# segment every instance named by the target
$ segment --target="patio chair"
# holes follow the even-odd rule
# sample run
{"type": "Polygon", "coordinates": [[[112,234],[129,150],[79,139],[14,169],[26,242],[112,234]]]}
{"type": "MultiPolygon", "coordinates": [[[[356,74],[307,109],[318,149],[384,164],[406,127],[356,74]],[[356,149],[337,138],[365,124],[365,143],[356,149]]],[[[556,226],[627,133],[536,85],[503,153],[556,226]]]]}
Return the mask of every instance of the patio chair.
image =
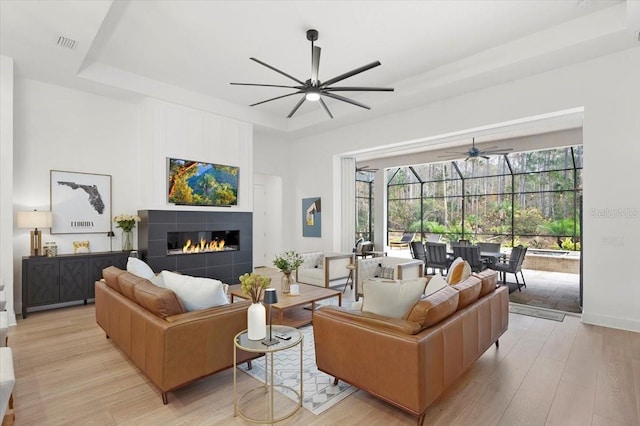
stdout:
{"type": "MultiPolygon", "coordinates": [[[[501,249],[500,243],[491,243],[481,242],[476,245],[478,246],[482,257],[482,253],[500,253],[501,249]]],[[[484,257],[485,262],[489,265],[494,263],[498,260],[497,257],[484,257]]]]}
{"type": "Polygon", "coordinates": [[[436,269],[439,269],[441,273],[446,272],[448,269],[450,264],[450,260],[447,255],[447,251],[446,244],[440,243],[426,242],[425,247],[427,262],[426,267],[432,269],[434,275],[436,269]]]}
{"type": "Polygon", "coordinates": [[[410,245],[412,256],[415,259],[423,261],[424,265],[424,270],[426,271],[427,266],[427,262],[426,251],[423,243],[419,241],[411,241],[410,245]]]}
{"type": "Polygon", "coordinates": [[[478,246],[472,245],[457,245],[453,247],[454,258],[460,257],[464,260],[468,262],[470,266],[472,271],[476,272],[480,272],[486,268],[486,265],[483,261],[480,255],[480,251],[478,246]]]}
{"type": "Polygon", "coordinates": [[[506,286],[506,273],[513,273],[516,279],[516,283],[519,291],[521,291],[521,285],[518,279],[517,273],[520,272],[523,282],[522,286],[526,287],[525,279],[521,269],[524,261],[527,249],[521,245],[515,247],[513,247],[509,259],[503,262],[498,262],[492,265],[489,265],[489,268],[498,271],[502,277],[502,284],[506,286]]]}
{"type": "Polygon", "coordinates": [[[413,240],[415,236],[415,233],[404,233],[400,241],[396,242],[390,242],[389,245],[391,248],[396,247],[398,248],[409,247],[409,245],[413,240]]]}
{"type": "Polygon", "coordinates": [[[459,239],[457,245],[470,245],[470,241],[466,239],[459,239]]]}

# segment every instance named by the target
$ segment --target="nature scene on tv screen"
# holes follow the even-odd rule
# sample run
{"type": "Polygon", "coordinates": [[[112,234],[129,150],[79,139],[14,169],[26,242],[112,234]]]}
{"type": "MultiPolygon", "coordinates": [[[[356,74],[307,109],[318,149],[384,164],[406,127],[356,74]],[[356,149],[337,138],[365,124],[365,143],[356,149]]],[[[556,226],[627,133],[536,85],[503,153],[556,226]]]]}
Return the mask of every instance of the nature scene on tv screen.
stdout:
{"type": "Polygon", "coordinates": [[[238,167],[175,159],[169,159],[169,178],[168,201],[175,204],[184,205],[222,206],[237,205],[238,175],[238,167]]]}

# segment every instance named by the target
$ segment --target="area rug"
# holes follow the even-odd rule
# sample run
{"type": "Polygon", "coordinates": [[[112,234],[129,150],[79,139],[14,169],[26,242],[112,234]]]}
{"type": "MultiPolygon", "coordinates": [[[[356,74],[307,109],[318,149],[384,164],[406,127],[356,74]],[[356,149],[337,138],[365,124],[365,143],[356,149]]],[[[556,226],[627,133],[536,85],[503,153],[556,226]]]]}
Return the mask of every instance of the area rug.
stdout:
{"type": "Polygon", "coordinates": [[[509,311],[511,313],[529,316],[539,318],[561,322],[563,322],[565,315],[564,313],[535,308],[527,306],[518,305],[510,304],[509,311]]]}
{"type": "MultiPolygon", "coordinates": [[[[337,385],[333,385],[333,378],[317,369],[315,362],[315,350],[312,324],[298,329],[304,334],[303,349],[303,407],[317,416],[357,390],[357,389],[341,381],[337,385]]],[[[295,347],[275,354],[274,359],[275,370],[274,375],[275,384],[280,384],[298,389],[300,380],[299,355],[299,348],[295,347]]],[[[242,364],[236,368],[264,383],[265,371],[265,356],[252,361],[252,370],[247,370],[246,364],[242,364]]],[[[296,396],[293,392],[283,389],[281,393],[294,401],[298,401],[296,396]]]]}

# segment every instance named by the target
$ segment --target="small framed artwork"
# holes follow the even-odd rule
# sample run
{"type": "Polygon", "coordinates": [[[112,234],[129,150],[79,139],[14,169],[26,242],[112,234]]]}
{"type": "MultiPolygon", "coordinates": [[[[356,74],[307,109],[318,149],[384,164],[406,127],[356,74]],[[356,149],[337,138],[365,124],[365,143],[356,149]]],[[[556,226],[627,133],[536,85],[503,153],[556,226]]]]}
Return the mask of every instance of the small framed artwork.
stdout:
{"type": "Polygon", "coordinates": [[[51,234],[104,233],[111,231],[111,176],[107,175],[51,170],[50,175],[50,186],[52,223],[51,234]]]}
{"type": "Polygon", "coordinates": [[[302,213],[303,233],[303,237],[321,237],[321,197],[314,197],[312,198],[306,198],[302,199],[302,213]]]}

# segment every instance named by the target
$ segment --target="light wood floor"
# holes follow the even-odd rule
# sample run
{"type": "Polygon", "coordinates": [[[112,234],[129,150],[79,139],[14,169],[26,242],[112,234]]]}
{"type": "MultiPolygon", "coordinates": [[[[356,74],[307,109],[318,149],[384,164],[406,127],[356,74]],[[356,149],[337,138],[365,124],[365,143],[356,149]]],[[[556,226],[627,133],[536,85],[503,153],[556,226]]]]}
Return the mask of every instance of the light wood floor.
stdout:
{"type": "MultiPolygon", "coordinates": [[[[578,317],[567,316],[563,323],[511,314],[508,332],[500,340],[500,348],[491,347],[458,382],[427,410],[425,425],[551,425],[640,426],[640,334],[582,324],[578,317]]],[[[14,350],[14,364],[17,382],[14,390],[16,425],[243,425],[243,421],[233,416],[232,370],[227,370],[169,394],[169,405],[163,405],[160,394],[109,340],[95,322],[93,304],[32,313],[9,331],[9,344],[14,350]]],[[[303,409],[281,425],[416,425],[413,417],[360,391],[358,391],[318,417],[303,409]]],[[[247,390],[257,384],[250,376],[239,373],[239,391],[247,390]]],[[[351,290],[347,289],[345,300],[353,299],[351,290]]]]}

